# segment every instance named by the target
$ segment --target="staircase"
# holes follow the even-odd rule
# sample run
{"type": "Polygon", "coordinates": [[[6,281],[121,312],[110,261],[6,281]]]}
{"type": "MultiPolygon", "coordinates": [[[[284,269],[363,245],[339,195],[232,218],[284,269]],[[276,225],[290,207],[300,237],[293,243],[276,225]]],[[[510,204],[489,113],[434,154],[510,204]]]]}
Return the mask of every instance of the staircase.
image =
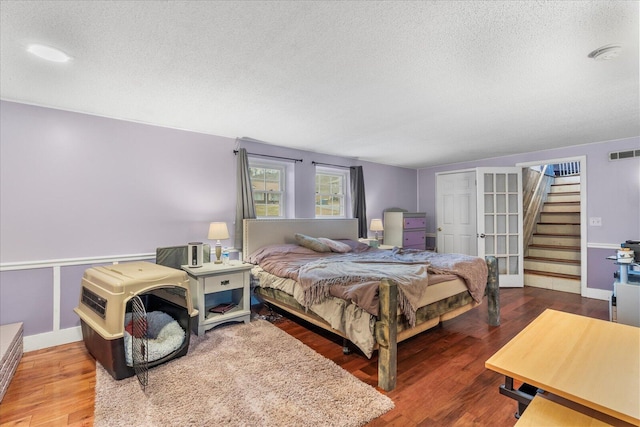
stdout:
{"type": "Polygon", "coordinates": [[[580,193],[580,175],[574,175],[555,178],[541,210],[539,220],[535,226],[532,242],[528,247],[527,255],[524,259],[524,285],[581,294],[581,285],[580,193]]]}

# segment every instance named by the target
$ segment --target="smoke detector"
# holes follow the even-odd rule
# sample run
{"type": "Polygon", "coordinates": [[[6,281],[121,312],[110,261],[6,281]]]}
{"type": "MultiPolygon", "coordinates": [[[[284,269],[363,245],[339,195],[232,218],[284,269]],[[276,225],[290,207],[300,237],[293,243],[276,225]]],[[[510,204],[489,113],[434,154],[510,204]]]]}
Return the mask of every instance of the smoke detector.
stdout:
{"type": "Polygon", "coordinates": [[[610,60],[616,58],[620,53],[623,48],[619,45],[612,44],[610,45],[606,45],[599,48],[591,52],[588,57],[598,61],[610,60]]]}

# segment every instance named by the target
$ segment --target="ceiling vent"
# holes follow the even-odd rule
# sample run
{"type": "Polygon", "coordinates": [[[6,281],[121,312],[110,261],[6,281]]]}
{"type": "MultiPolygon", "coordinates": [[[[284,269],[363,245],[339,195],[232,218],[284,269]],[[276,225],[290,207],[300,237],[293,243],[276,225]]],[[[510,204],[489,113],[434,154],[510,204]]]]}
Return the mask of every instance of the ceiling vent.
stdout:
{"type": "Polygon", "coordinates": [[[632,150],[616,152],[610,152],[609,155],[609,161],[627,159],[631,158],[638,157],[640,158],[640,149],[638,150],[632,150]]]}

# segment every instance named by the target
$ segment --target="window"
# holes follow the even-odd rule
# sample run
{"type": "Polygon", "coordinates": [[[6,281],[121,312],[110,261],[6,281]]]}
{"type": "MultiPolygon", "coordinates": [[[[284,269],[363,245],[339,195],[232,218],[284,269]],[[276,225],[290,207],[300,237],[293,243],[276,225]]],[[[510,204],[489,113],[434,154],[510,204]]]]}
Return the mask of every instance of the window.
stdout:
{"type": "Polygon", "coordinates": [[[250,159],[250,170],[254,201],[257,218],[280,218],[285,217],[285,166],[274,163],[264,163],[252,162],[250,159]]]}
{"type": "Polygon", "coordinates": [[[347,171],[316,167],[315,184],[315,216],[318,218],[346,218],[345,210],[347,171]]]}

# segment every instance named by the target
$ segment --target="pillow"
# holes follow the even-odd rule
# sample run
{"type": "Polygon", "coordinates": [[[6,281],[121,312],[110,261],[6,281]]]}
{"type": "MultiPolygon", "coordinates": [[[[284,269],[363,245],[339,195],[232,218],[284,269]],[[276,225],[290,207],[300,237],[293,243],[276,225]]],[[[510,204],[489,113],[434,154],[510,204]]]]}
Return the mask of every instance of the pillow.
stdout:
{"type": "Polygon", "coordinates": [[[331,248],[317,239],[300,233],[296,233],[295,238],[299,245],[313,250],[317,252],[331,252],[331,248]]]}
{"type": "Polygon", "coordinates": [[[351,252],[356,253],[360,253],[369,251],[373,249],[368,244],[360,242],[356,240],[346,239],[335,239],[337,240],[341,243],[343,243],[347,245],[351,248],[351,252]]]}
{"type": "Polygon", "coordinates": [[[334,252],[342,253],[346,253],[351,251],[351,246],[348,245],[348,244],[336,241],[327,238],[319,237],[318,240],[328,246],[334,252]]]}

